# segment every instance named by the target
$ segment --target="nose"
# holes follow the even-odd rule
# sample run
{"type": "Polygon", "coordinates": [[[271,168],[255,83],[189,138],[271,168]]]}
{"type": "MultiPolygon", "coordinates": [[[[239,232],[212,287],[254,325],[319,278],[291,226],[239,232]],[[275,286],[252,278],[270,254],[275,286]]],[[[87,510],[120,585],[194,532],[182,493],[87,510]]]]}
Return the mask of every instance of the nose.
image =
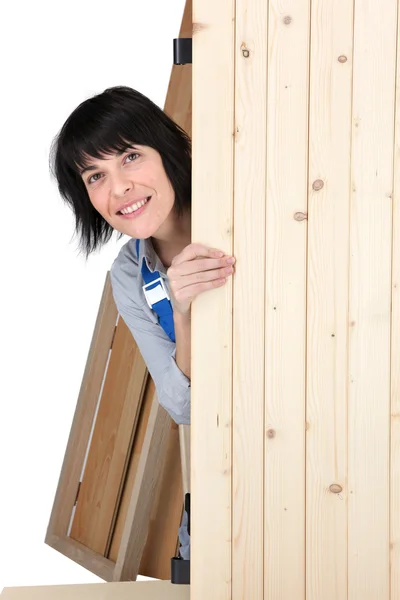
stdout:
{"type": "Polygon", "coordinates": [[[112,194],[116,197],[124,197],[132,188],[132,182],[125,177],[123,173],[119,173],[113,175],[111,179],[111,188],[112,194]]]}

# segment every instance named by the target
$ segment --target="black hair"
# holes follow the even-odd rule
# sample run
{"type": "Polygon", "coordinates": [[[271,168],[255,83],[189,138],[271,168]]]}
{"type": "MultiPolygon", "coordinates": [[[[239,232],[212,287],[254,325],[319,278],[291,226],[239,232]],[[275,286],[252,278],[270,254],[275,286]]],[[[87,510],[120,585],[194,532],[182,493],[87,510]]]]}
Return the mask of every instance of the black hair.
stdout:
{"type": "MultiPolygon", "coordinates": [[[[75,218],[75,231],[79,237],[79,248],[87,257],[111,239],[114,229],[92,205],[79,171],[85,166],[88,157],[101,158],[106,154],[125,150],[128,145],[144,145],[152,148],[159,152],[167,176],[175,193],[174,212],[181,217],[191,204],[191,140],[187,133],[162,110],[148,98],[132,88],[121,86],[107,88],[104,92],[82,102],[70,115],[53,141],[50,153],[50,167],[62,198],[73,210],[75,218]]],[[[118,240],[124,234],[119,232],[118,240]]]]}

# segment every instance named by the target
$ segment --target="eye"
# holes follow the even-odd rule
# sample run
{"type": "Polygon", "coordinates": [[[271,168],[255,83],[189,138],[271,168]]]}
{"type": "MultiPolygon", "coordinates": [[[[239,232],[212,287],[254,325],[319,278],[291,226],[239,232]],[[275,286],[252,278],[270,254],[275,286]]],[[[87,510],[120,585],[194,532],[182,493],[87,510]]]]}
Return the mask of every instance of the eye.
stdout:
{"type": "Polygon", "coordinates": [[[94,183],[94,182],[98,181],[98,180],[101,176],[101,174],[99,173],[95,173],[95,174],[89,177],[87,181],[88,181],[88,184],[94,183]]]}
{"type": "Polygon", "coordinates": [[[126,162],[133,162],[133,160],[131,160],[131,157],[136,156],[141,156],[137,153],[132,153],[128,155],[127,154],[126,160],[125,158],[126,162]]]}

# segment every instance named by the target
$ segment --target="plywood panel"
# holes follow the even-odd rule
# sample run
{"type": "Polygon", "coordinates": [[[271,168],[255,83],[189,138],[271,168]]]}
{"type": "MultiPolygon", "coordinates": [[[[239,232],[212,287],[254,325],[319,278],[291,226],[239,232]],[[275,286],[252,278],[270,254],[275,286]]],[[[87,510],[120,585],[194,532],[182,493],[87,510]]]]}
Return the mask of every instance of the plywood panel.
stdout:
{"type": "MultiPolygon", "coordinates": [[[[191,527],[191,600],[227,600],[231,598],[232,558],[231,502],[232,468],[232,284],[231,277],[222,289],[213,289],[197,297],[192,304],[191,427],[192,456],[191,485],[191,512],[193,516],[191,527]]],[[[230,2],[216,3],[212,0],[193,0],[193,105],[192,240],[220,250],[227,254],[233,254],[233,162],[234,140],[234,59],[235,5],[230,2]]]]}
{"type": "Polygon", "coordinates": [[[356,0],[355,5],[353,79],[353,109],[351,171],[350,251],[349,354],[348,391],[348,509],[348,593],[350,599],[376,600],[389,598],[389,487],[390,359],[391,287],[393,150],[397,0],[388,0],[383,4],[378,0],[367,2],[356,0]]]}
{"type": "Polygon", "coordinates": [[[347,501],[347,371],[349,270],[350,186],[351,119],[353,31],[353,4],[346,0],[335,3],[319,0],[311,4],[311,21],[309,129],[308,235],[307,329],[307,368],[306,453],[307,497],[306,520],[306,600],[334,600],[347,598],[347,501]]]}
{"type": "Polygon", "coordinates": [[[110,532],[119,501],[121,484],[123,480],[133,440],[148,373],[145,363],[129,330],[124,322],[120,320],[115,335],[112,350],[85,470],[78,499],[70,536],[100,554],[105,555],[110,532]]]}

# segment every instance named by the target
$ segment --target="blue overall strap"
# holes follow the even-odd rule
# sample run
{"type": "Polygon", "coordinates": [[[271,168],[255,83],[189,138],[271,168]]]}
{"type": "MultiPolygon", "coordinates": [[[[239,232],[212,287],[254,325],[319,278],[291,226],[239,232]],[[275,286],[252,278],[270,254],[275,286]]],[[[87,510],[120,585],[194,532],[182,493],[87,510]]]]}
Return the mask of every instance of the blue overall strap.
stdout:
{"type": "MultiPolygon", "coordinates": [[[[167,290],[163,281],[158,271],[151,272],[148,268],[146,262],[145,257],[143,257],[141,268],[141,272],[145,285],[142,286],[146,300],[149,306],[158,316],[159,323],[171,340],[176,343],[173,316],[173,310],[167,290]]],[[[136,239],[136,250],[139,259],[139,246],[140,240],[136,239]]]]}

